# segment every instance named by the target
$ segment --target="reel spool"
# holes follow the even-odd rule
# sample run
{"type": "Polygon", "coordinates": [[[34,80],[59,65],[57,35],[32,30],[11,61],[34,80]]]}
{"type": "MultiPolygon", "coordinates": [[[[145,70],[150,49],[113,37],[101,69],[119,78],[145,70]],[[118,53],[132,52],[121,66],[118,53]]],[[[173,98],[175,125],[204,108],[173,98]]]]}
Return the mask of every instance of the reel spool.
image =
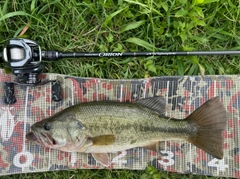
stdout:
{"type": "Polygon", "coordinates": [[[42,52],[40,46],[34,41],[27,39],[12,39],[7,42],[5,47],[3,50],[3,59],[5,62],[7,67],[11,69],[12,73],[17,77],[17,79],[16,83],[22,85],[36,85],[41,84],[41,80],[39,78],[39,74],[43,71],[45,66],[42,62],[42,52]]]}

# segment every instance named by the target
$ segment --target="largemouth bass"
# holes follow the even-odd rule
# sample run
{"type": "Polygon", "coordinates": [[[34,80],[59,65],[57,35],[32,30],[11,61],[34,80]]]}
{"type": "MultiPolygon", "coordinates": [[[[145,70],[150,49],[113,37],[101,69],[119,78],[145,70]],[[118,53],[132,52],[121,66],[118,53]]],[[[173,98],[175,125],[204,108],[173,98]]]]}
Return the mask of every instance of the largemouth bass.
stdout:
{"type": "Polygon", "coordinates": [[[115,152],[137,147],[141,147],[158,152],[158,145],[159,141],[168,140],[184,140],[191,143],[200,148],[214,157],[219,159],[223,159],[223,151],[222,146],[223,140],[222,133],[226,126],[226,111],[218,97],[213,98],[205,103],[186,118],[184,119],[177,119],[164,116],[163,113],[166,107],[166,102],[163,97],[150,97],[152,98],[142,99],[133,103],[108,101],[88,102],[69,107],[54,115],[32,125],[31,130],[26,136],[28,140],[44,146],[68,152],[78,152],[91,153],[95,160],[105,166],[109,166],[111,162],[107,153],[115,152]]]}

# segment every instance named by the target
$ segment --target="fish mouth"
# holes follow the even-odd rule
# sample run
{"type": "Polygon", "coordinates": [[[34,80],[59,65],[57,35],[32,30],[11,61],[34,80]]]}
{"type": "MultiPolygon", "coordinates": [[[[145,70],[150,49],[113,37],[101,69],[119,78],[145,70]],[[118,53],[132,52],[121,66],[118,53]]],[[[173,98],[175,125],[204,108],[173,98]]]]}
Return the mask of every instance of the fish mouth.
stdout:
{"type": "Polygon", "coordinates": [[[41,133],[41,135],[44,137],[41,139],[45,139],[45,143],[46,141],[49,145],[54,146],[57,144],[57,143],[55,139],[50,136],[52,135],[46,134],[41,133]]]}
{"type": "Polygon", "coordinates": [[[26,136],[26,137],[28,140],[44,146],[51,147],[51,146],[55,146],[57,143],[55,139],[50,136],[52,135],[41,133],[39,134],[41,135],[37,135],[37,133],[31,132],[29,132],[26,136]]]}
{"type": "Polygon", "coordinates": [[[34,142],[39,141],[39,140],[36,135],[35,136],[33,132],[29,132],[26,136],[26,137],[29,141],[33,141],[34,142]]]}

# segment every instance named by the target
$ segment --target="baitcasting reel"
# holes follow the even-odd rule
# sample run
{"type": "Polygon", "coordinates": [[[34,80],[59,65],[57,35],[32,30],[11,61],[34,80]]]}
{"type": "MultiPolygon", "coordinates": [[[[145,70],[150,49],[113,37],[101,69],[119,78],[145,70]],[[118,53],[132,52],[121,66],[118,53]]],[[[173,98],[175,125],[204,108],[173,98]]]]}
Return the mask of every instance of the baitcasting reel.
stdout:
{"type": "Polygon", "coordinates": [[[41,81],[39,78],[40,73],[41,74],[45,67],[44,62],[43,64],[42,59],[49,60],[56,60],[57,51],[42,51],[40,45],[38,45],[35,41],[27,39],[17,38],[16,39],[12,39],[7,42],[2,54],[3,55],[0,54],[5,62],[6,66],[11,69],[12,73],[17,77],[17,81],[15,83],[22,85],[33,86],[47,84],[45,83],[52,82],[49,80],[45,81],[41,81]]]}
{"type": "MultiPolygon", "coordinates": [[[[32,86],[43,85],[47,83],[52,82],[53,83],[52,88],[52,101],[59,101],[62,99],[61,94],[60,82],[53,80],[46,80],[42,81],[39,76],[43,71],[45,67],[44,63],[42,61],[42,57],[45,57],[47,54],[43,55],[41,48],[36,42],[28,39],[12,39],[7,42],[2,54],[0,54],[6,65],[16,77],[16,81],[12,82],[6,82],[4,88],[4,104],[13,104],[17,101],[14,95],[14,84],[22,85],[27,86],[32,86]]],[[[49,54],[50,59],[54,59],[54,57],[49,54]]]]}
{"type": "Polygon", "coordinates": [[[11,39],[6,43],[6,47],[3,50],[3,59],[6,63],[6,66],[11,69],[12,73],[17,77],[17,79],[16,83],[22,85],[32,85],[41,84],[41,82],[38,76],[43,71],[45,66],[42,62],[42,52],[40,46],[34,41],[27,39],[11,39]]]}

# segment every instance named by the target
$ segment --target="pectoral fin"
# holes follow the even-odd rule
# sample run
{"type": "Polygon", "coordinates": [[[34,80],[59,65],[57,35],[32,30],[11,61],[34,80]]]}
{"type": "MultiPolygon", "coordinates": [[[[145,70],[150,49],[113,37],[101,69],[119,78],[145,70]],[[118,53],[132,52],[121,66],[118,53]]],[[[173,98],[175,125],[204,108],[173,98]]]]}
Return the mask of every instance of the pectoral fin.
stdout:
{"type": "Polygon", "coordinates": [[[111,162],[107,153],[92,153],[93,158],[99,163],[106,167],[108,167],[111,163],[111,162]]]}
{"type": "Polygon", "coordinates": [[[110,145],[114,143],[116,139],[115,135],[100,135],[102,136],[98,136],[89,138],[92,142],[93,145],[110,145]]]}

